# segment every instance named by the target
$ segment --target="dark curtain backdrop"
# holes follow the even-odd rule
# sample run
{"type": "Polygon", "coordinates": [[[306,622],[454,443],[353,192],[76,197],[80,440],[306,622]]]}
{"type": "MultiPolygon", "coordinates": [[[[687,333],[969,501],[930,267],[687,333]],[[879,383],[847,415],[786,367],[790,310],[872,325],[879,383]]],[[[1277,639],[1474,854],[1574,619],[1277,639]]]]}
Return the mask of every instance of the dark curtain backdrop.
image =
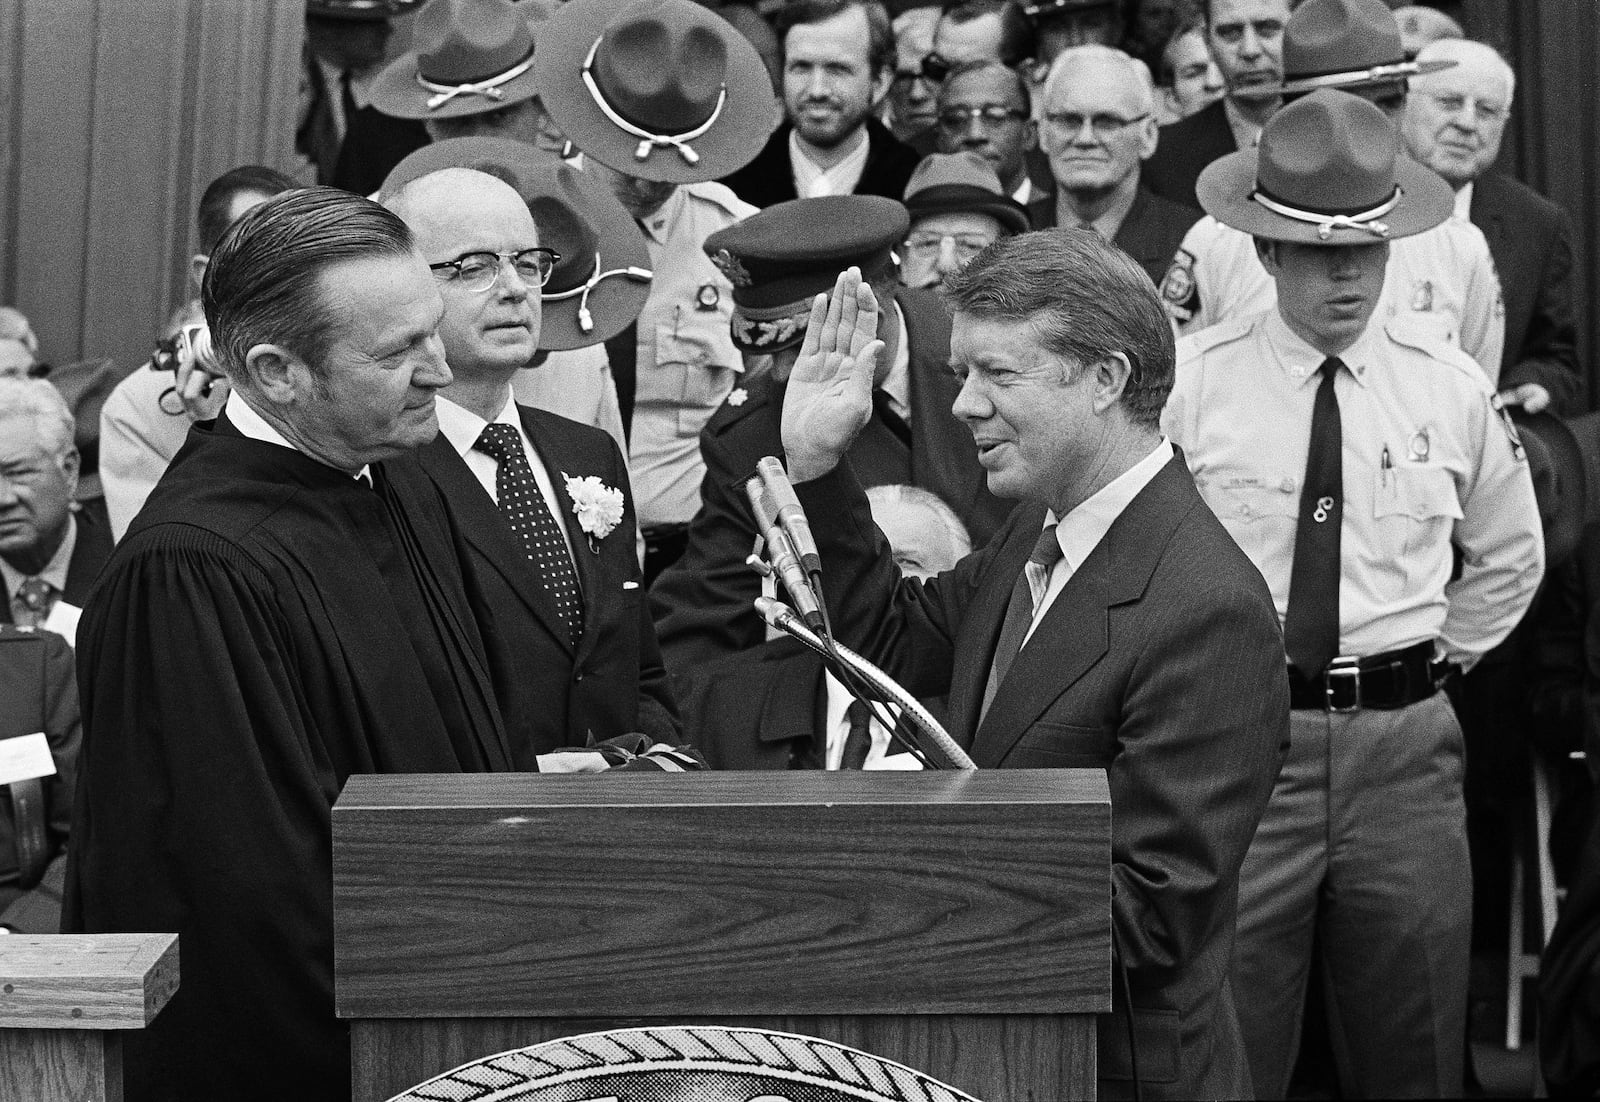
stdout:
{"type": "Polygon", "coordinates": [[[1463,13],[1469,34],[1501,48],[1516,70],[1518,81],[1513,116],[1498,164],[1565,207],[1573,220],[1580,347],[1588,377],[1591,406],[1600,405],[1600,311],[1595,310],[1596,266],[1600,257],[1600,93],[1596,67],[1600,54],[1600,3],[1595,0],[1468,0],[1463,13]]]}

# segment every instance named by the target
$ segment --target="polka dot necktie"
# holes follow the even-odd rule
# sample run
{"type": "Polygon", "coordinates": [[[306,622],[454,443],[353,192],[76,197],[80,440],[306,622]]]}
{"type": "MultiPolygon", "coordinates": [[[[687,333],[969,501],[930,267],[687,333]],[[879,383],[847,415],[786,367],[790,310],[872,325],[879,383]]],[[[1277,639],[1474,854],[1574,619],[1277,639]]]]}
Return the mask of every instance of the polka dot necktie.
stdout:
{"type": "Polygon", "coordinates": [[[27,577],[19,586],[12,603],[14,622],[19,626],[35,627],[44,623],[50,613],[54,587],[40,576],[27,577]]]}
{"type": "Polygon", "coordinates": [[[534,568],[535,575],[551,597],[567,629],[570,645],[576,649],[582,635],[583,611],[582,595],[563,534],[548,509],[525,453],[520,435],[513,426],[501,423],[490,423],[473,446],[497,461],[496,488],[499,507],[534,568]]]}

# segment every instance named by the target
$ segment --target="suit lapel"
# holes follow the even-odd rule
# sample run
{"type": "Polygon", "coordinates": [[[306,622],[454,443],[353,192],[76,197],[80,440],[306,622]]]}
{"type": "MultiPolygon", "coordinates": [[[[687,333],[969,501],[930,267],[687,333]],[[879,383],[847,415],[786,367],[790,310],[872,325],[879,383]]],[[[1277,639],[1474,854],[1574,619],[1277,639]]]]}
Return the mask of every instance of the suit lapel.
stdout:
{"type": "Polygon", "coordinates": [[[502,578],[543,625],[557,644],[570,650],[566,629],[552,599],[535,577],[532,566],[495,502],[485,491],[443,433],[418,451],[419,461],[448,503],[460,538],[470,545],[502,578]]]}
{"type": "MultiPolygon", "coordinates": [[[[1089,671],[1105,655],[1110,646],[1108,609],[1140,599],[1173,532],[1199,499],[1180,451],[1129,504],[1060,592],[1009,669],[972,743],[973,756],[980,766],[997,766],[1040,715],[1089,671]]],[[[992,632],[985,626],[988,643],[980,669],[986,680],[1010,588],[1023,567],[1040,524],[1019,525],[1007,552],[1004,597],[992,632]]]]}

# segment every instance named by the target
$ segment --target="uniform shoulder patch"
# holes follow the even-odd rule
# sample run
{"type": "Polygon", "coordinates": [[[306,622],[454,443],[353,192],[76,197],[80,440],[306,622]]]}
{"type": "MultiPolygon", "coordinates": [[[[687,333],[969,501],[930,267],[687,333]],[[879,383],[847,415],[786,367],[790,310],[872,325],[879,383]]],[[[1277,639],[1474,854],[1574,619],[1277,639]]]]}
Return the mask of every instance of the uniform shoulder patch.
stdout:
{"type": "Polygon", "coordinates": [[[1163,305],[1171,317],[1180,325],[1187,324],[1198,314],[1201,304],[1199,289],[1195,276],[1196,256],[1186,249],[1179,248],[1162,281],[1159,291],[1163,305]]]}

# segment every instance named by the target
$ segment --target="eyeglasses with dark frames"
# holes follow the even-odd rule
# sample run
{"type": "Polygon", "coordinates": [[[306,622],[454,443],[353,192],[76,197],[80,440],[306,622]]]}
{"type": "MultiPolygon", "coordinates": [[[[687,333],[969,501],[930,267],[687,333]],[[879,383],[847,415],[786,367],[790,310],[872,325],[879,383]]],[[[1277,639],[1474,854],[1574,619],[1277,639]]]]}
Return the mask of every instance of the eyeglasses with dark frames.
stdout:
{"type": "Polygon", "coordinates": [[[1009,121],[1020,121],[1027,117],[1027,112],[999,104],[985,104],[977,106],[957,105],[948,106],[939,111],[937,118],[939,124],[949,130],[965,130],[976,119],[981,119],[986,126],[999,126],[1009,121]]]}
{"type": "Polygon", "coordinates": [[[549,281],[555,265],[562,257],[553,249],[536,247],[515,252],[499,253],[485,251],[468,253],[453,260],[428,265],[440,280],[459,283],[464,290],[481,293],[490,290],[498,281],[503,261],[509,262],[522,282],[530,287],[541,288],[549,281]]]}

